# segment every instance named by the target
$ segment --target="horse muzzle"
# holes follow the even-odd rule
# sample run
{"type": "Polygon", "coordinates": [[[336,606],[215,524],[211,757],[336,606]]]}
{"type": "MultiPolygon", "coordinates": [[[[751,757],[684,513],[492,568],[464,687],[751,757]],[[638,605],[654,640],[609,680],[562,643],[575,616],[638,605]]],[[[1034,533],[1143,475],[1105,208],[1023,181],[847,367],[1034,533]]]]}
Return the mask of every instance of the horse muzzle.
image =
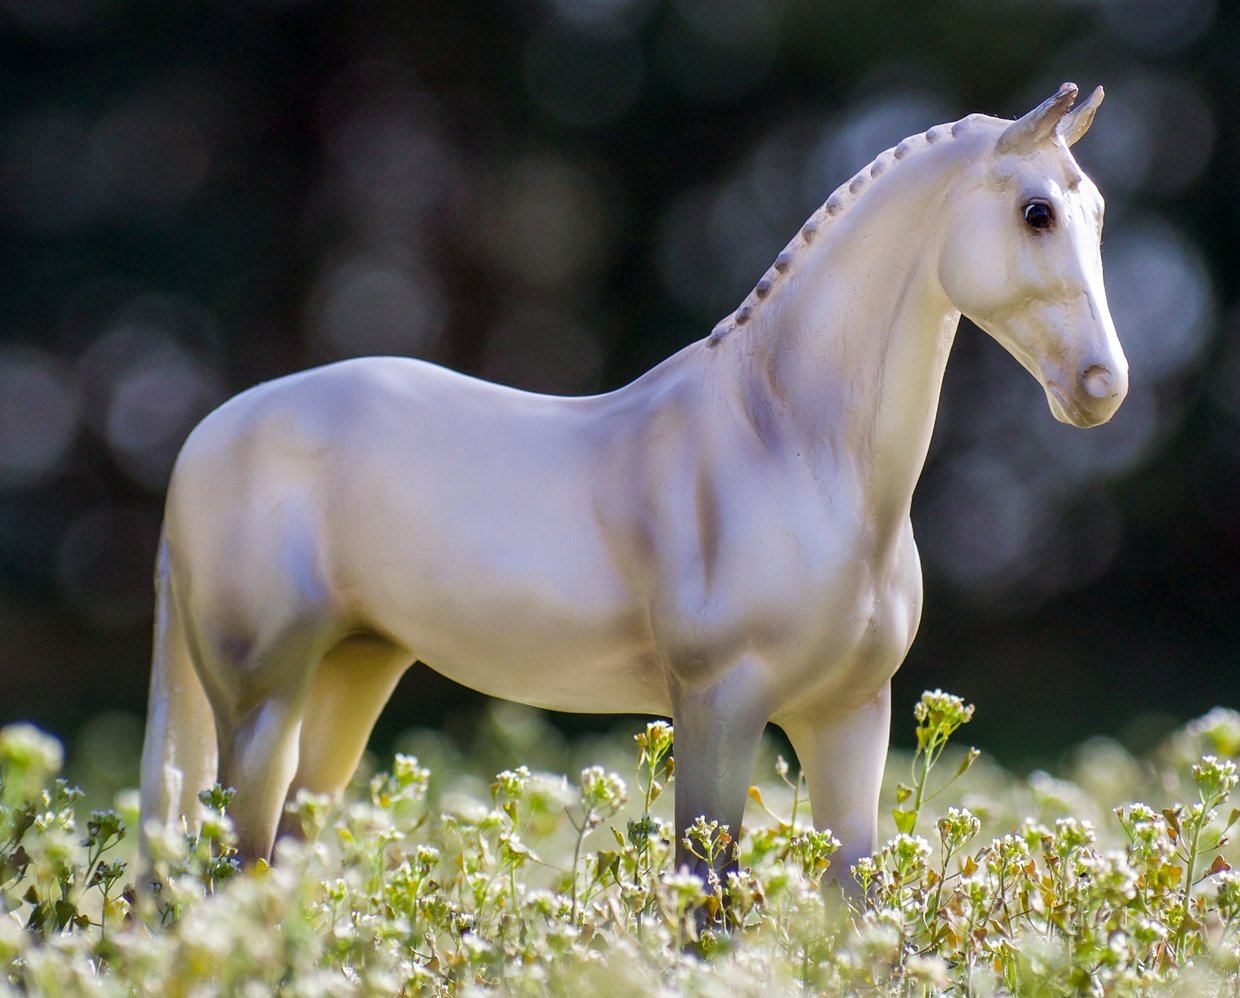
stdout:
{"type": "Polygon", "coordinates": [[[1093,427],[1106,422],[1115,414],[1126,396],[1128,388],[1127,363],[1121,358],[1118,364],[1093,362],[1082,365],[1067,391],[1058,380],[1047,380],[1046,391],[1052,413],[1059,421],[1083,428],[1093,427]]]}

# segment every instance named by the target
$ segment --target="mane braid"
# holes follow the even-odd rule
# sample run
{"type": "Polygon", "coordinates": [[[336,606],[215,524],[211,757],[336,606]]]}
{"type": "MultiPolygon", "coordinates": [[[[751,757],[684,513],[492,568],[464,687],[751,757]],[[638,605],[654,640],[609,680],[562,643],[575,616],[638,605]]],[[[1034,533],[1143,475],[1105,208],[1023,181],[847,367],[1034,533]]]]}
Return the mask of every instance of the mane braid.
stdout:
{"type": "Polygon", "coordinates": [[[876,179],[896,163],[936,143],[959,135],[983,115],[972,114],[951,124],[937,125],[922,133],[907,137],[895,146],[883,151],[870,163],[834,191],[803,225],[737,309],[714,327],[707,340],[707,346],[714,347],[731,331],[747,323],[760,304],[769,297],[780,278],[794,268],[800,256],[800,251],[814,242],[824,227],[843,214],[862,197],[872,180],[876,179]]]}

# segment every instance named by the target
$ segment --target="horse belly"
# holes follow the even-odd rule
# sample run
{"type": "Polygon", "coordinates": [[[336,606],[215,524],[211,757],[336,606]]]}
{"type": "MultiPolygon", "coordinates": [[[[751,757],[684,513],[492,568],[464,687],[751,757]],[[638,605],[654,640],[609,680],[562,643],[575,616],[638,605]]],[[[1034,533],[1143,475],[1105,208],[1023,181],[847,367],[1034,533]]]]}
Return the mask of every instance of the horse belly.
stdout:
{"type": "Polygon", "coordinates": [[[408,610],[390,629],[425,663],[450,679],[489,695],[551,709],[578,712],[665,712],[668,701],[666,680],[647,635],[642,614],[626,606],[582,600],[572,606],[539,592],[536,586],[525,589],[501,584],[493,577],[475,586],[427,588],[407,596],[408,610]]]}
{"type": "Polygon", "coordinates": [[[365,542],[348,545],[362,617],[401,642],[429,666],[451,679],[487,694],[553,709],[582,712],[661,711],[667,702],[666,681],[653,656],[646,612],[610,560],[607,546],[579,490],[555,487],[555,475],[547,474],[539,492],[517,489],[501,475],[492,484],[457,490],[455,497],[419,490],[420,500],[397,508],[391,501],[354,519],[370,524],[365,542]]]}
{"type": "Polygon", "coordinates": [[[618,650],[608,657],[595,648],[587,650],[594,655],[576,654],[570,647],[529,650],[505,644],[493,652],[477,649],[427,656],[428,666],[447,678],[488,695],[545,709],[576,713],[635,713],[671,715],[670,696],[664,676],[652,652],[637,650],[618,650]]]}

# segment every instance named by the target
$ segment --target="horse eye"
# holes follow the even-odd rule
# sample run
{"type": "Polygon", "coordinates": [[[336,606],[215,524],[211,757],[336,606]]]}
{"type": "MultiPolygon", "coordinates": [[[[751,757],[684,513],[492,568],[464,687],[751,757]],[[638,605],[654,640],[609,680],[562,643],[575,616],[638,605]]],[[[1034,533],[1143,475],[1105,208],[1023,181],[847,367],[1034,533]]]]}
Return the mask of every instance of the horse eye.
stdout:
{"type": "Polygon", "coordinates": [[[1042,201],[1030,201],[1023,210],[1023,217],[1028,225],[1036,229],[1045,229],[1051,226],[1054,219],[1054,213],[1050,205],[1042,201]]]}

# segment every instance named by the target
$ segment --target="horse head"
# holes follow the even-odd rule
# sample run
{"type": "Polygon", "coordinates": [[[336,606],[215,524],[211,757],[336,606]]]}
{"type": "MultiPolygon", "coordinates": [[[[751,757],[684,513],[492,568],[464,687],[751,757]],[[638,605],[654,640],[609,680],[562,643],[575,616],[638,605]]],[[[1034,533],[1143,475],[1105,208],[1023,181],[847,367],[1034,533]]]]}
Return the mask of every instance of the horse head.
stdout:
{"type": "Polygon", "coordinates": [[[1080,170],[1069,149],[1088,129],[1104,94],[1100,86],[1086,101],[1073,109],[1077,86],[1065,82],[1057,93],[1020,119],[986,131],[984,151],[953,199],[939,263],[939,279],[953,305],[1005,347],[1042,385],[1055,418],[1084,428],[1108,421],[1127,393],[1128,365],[1111,319],[1104,288],[1100,249],[1104,202],[1093,182],[1080,170]]]}

